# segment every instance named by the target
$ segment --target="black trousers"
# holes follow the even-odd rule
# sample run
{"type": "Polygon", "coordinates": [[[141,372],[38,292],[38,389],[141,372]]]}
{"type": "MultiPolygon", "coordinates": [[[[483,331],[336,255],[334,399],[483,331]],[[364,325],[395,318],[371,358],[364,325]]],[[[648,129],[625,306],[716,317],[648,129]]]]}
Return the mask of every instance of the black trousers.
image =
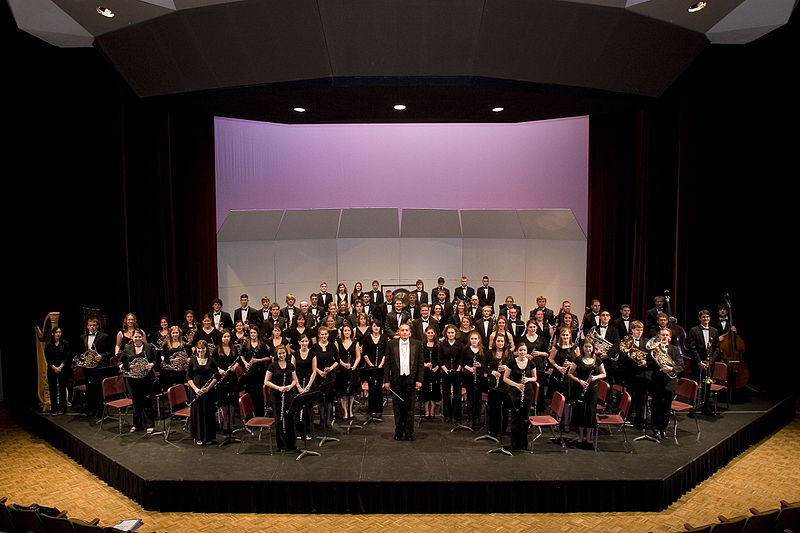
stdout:
{"type": "Polygon", "coordinates": [[[412,436],[414,431],[414,413],[416,402],[416,394],[415,381],[411,375],[396,377],[391,384],[392,389],[401,399],[392,395],[393,411],[395,419],[395,437],[412,436]]]}
{"type": "Polygon", "coordinates": [[[65,365],[59,374],[48,367],[47,374],[50,397],[51,407],[51,412],[61,411],[65,411],[67,407],[66,403],[67,399],[67,385],[71,375],[70,369],[65,365]]]}

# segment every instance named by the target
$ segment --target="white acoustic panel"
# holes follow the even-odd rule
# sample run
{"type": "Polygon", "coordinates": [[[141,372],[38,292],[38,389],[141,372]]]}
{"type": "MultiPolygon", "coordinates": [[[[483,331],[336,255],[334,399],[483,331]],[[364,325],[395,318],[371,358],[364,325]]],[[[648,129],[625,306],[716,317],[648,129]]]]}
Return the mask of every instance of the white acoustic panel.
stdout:
{"type": "Polygon", "coordinates": [[[490,285],[499,280],[525,280],[526,241],[522,239],[463,239],[463,264],[462,273],[468,277],[470,286],[474,288],[481,286],[481,280],[484,275],[490,277],[490,285]]]}
{"type": "Polygon", "coordinates": [[[217,234],[217,242],[240,241],[267,241],[275,238],[283,216],[283,210],[240,210],[230,212],[221,226],[217,234]]]}
{"type": "Polygon", "coordinates": [[[395,208],[355,208],[351,209],[343,209],[338,234],[338,238],[399,238],[399,220],[398,216],[399,210],[395,208]]]}
{"type": "Polygon", "coordinates": [[[236,241],[218,244],[218,278],[220,287],[234,287],[249,286],[253,284],[274,281],[274,257],[275,243],[271,241],[236,241]]]}
{"type": "Polygon", "coordinates": [[[407,238],[414,238],[449,237],[456,238],[462,236],[458,210],[434,209],[403,209],[401,215],[401,236],[407,238]]]}
{"type": "Polygon", "coordinates": [[[338,239],[337,246],[338,277],[352,289],[352,284],[356,281],[361,281],[366,290],[371,290],[371,283],[374,278],[383,283],[396,283],[399,275],[398,263],[399,259],[399,239],[379,239],[338,239]]]}
{"type": "Polygon", "coordinates": [[[334,290],[336,282],[336,239],[299,239],[301,240],[281,241],[276,242],[275,270],[277,282],[292,287],[309,287],[316,291],[320,290],[318,285],[323,281],[329,284],[329,292],[334,290]]]}
{"type": "Polygon", "coordinates": [[[413,239],[400,239],[399,276],[398,283],[415,283],[417,279],[422,279],[430,297],[430,290],[437,286],[436,280],[440,276],[449,281],[444,285],[448,288],[460,279],[462,268],[462,240],[450,238],[423,238],[413,239]]]}
{"type": "Polygon", "coordinates": [[[518,217],[515,210],[460,210],[461,217],[462,233],[464,238],[496,238],[519,239],[524,238],[524,234],[518,217]]]}
{"type": "Polygon", "coordinates": [[[311,209],[307,210],[286,210],[283,220],[275,238],[281,240],[312,239],[332,239],[337,237],[340,214],[340,209],[311,209]]]}
{"type": "Polygon", "coordinates": [[[712,43],[731,44],[744,44],[752,41],[787,23],[798,0],[772,0],[766,5],[755,0],[745,0],[707,31],[706,35],[712,43]]]}
{"type": "Polygon", "coordinates": [[[49,0],[9,0],[9,6],[16,20],[18,28],[58,47],[87,47],[92,45],[94,39],[93,35],[89,32],[67,13],[58,6],[49,0]]]}
{"type": "Polygon", "coordinates": [[[552,210],[525,210],[517,211],[518,216],[526,239],[563,240],[587,240],[571,209],[554,209],[552,210]]]}

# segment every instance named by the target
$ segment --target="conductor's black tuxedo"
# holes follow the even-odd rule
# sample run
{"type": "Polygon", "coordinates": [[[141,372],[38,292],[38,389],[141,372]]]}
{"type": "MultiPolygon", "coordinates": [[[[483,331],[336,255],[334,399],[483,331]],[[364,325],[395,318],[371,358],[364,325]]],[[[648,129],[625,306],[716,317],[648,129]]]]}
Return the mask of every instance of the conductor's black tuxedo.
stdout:
{"type": "Polygon", "coordinates": [[[408,438],[413,437],[414,425],[414,419],[413,415],[416,403],[416,383],[422,384],[424,374],[423,351],[421,342],[411,338],[407,339],[409,354],[408,374],[403,374],[401,370],[401,344],[403,340],[398,338],[389,340],[386,349],[386,362],[384,366],[384,383],[389,385],[394,392],[399,398],[392,395],[392,399],[395,422],[395,438],[408,438]]]}

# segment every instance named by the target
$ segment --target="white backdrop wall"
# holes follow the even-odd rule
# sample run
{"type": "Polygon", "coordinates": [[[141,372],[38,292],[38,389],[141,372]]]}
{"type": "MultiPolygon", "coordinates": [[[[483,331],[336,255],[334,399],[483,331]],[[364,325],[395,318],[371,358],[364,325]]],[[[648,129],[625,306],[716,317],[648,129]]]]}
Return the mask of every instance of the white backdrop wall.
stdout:
{"type": "Polygon", "coordinates": [[[361,239],[321,239],[218,242],[219,294],[227,311],[238,306],[240,293],[249,294],[252,307],[260,307],[260,298],[265,295],[284,306],[286,293],[292,292],[300,300],[319,290],[319,282],[326,281],[332,293],[340,280],[352,291],[355,281],[361,281],[367,291],[373,278],[385,285],[412,284],[418,279],[422,279],[428,292],[436,285],[436,278],[443,276],[450,291],[458,286],[462,275],[468,276],[470,286],[477,288],[483,275],[489,276],[491,285],[496,289],[498,306],[511,294],[524,311],[524,319],[534,306],[537,295],[547,296],[549,308],[558,309],[562,300],[571,300],[573,311],[580,315],[585,302],[586,240],[480,239],[451,238],[365,238],[361,239]]]}

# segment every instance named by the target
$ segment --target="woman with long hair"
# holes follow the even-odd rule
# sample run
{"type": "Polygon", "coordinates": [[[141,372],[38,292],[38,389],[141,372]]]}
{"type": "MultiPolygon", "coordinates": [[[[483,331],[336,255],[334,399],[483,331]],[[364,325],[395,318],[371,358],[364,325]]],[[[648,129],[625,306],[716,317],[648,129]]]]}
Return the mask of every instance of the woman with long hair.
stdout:
{"type": "Polygon", "coordinates": [[[50,338],[45,346],[45,358],[47,365],[47,375],[51,406],[50,412],[54,415],[63,415],[67,408],[67,386],[71,373],[71,360],[68,342],[63,337],[61,327],[56,327],[51,332],[50,338]]]}
{"type": "Polygon", "coordinates": [[[278,451],[286,451],[295,448],[294,441],[294,423],[288,415],[288,411],[296,392],[297,378],[295,367],[288,359],[288,350],[286,346],[280,345],[274,349],[275,355],[266,372],[265,376],[264,385],[272,390],[270,397],[273,412],[276,422],[276,436],[278,451]]]}
{"type": "Polygon", "coordinates": [[[537,371],[535,365],[527,356],[527,347],[526,343],[520,343],[515,358],[507,363],[503,378],[504,383],[508,386],[513,406],[513,415],[511,419],[511,431],[512,449],[527,449],[528,418],[533,400],[533,384],[537,379],[537,371]]]}
{"type": "Polygon", "coordinates": [[[338,347],[335,341],[329,341],[330,333],[327,327],[323,326],[318,329],[318,342],[311,348],[317,360],[317,378],[320,382],[320,387],[322,390],[322,395],[319,404],[320,421],[323,429],[329,429],[332,424],[334,414],[333,410],[334,388],[333,388],[336,370],[339,365],[338,358],[338,347]]]}
{"type": "MultiPolygon", "coordinates": [[[[298,349],[291,355],[291,361],[295,368],[297,379],[297,390],[299,394],[304,394],[312,391],[317,374],[317,361],[314,352],[310,350],[310,341],[308,336],[303,333],[298,340],[298,349]]],[[[311,440],[311,433],[309,429],[313,424],[311,411],[307,406],[303,406],[302,413],[296,418],[296,434],[298,439],[303,438],[307,440],[311,440]]]]}
{"type": "Polygon", "coordinates": [[[358,354],[364,362],[364,377],[368,387],[368,405],[371,418],[379,419],[383,411],[383,397],[382,393],[383,375],[383,368],[385,361],[386,346],[389,340],[387,336],[383,334],[380,322],[374,319],[370,325],[370,330],[357,345],[358,354]]]}
{"type": "Polygon", "coordinates": [[[596,409],[599,387],[597,381],[606,377],[606,373],[602,359],[594,353],[594,346],[591,340],[583,339],[580,344],[580,356],[576,358],[567,375],[572,381],[572,392],[570,396],[572,401],[572,425],[576,427],[578,437],[577,442],[578,446],[585,445],[589,447],[592,443],[592,433],[596,423],[596,409]]]}
{"type": "Polygon", "coordinates": [[[433,326],[429,326],[425,331],[425,339],[423,343],[423,364],[425,369],[422,386],[419,392],[420,401],[423,402],[425,412],[424,416],[430,419],[435,416],[435,403],[441,400],[441,386],[439,376],[438,349],[438,342],[436,330],[433,326]]]}
{"type": "Polygon", "coordinates": [[[344,323],[341,329],[341,336],[338,343],[339,370],[336,377],[336,387],[343,413],[343,418],[345,422],[350,421],[353,417],[352,409],[354,401],[354,397],[358,389],[357,373],[354,378],[354,375],[361,360],[357,347],[357,343],[353,336],[353,330],[350,324],[344,323]]]}
{"type": "Polygon", "coordinates": [[[201,339],[195,346],[195,352],[190,363],[187,373],[187,381],[193,393],[190,417],[192,437],[197,446],[201,446],[213,443],[216,437],[216,410],[214,386],[218,378],[218,365],[209,352],[207,342],[201,339]]]}

